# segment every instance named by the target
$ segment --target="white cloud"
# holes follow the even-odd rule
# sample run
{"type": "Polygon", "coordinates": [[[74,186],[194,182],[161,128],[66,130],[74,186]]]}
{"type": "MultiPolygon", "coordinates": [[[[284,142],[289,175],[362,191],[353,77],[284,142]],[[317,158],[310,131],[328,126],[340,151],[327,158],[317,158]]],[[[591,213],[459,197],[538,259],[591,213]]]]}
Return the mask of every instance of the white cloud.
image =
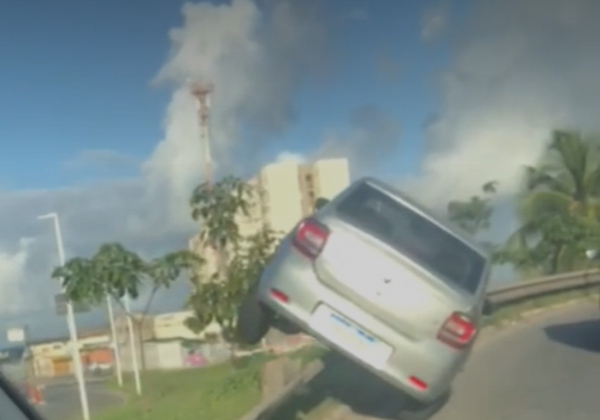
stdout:
{"type": "MultiPolygon", "coordinates": [[[[173,93],[164,121],[164,138],[142,166],[139,179],[116,180],[86,187],[43,191],[0,191],[0,283],[4,295],[10,294],[11,309],[27,310],[27,306],[52,311],[51,298],[57,290],[56,282],[49,280],[51,268],[57,264],[53,233],[48,226],[36,219],[37,215],[55,211],[61,216],[67,256],[91,254],[101,242],[119,241],[146,255],[154,255],[167,250],[186,247],[188,236],[196,229],[190,219],[187,202],[192,186],[202,179],[202,151],[200,146],[194,105],[185,85],[187,79],[201,77],[212,80],[217,85],[213,100],[212,123],[214,157],[220,171],[231,170],[239,174],[240,165],[233,166],[233,162],[243,162],[251,169],[257,163],[248,159],[276,134],[285,129],[293,119],[292,94],[311,74],[318,74],[328,39],[315,1],[261,1],[258,6],[252,0],[234,0],[231,4],[187,3],[183,6],[184,25],[169,32],[173,50],[156,77],[156,83],[168,83],[173,93]],[[37,237],[36,243],[14,248],[24,237],[37,237]],[[240,142],[240,125],[244,127],[244,142],[240,142]],[[247,132],[256,133],[256,138],[249,136],[247,132]]],[[[36,315],[30,311],[31,324],[47,324],[52,317],[36,315]]],[[[0,317],[0,325],[16,319],[0,317]]],[[[0,313],[6,314],[5,308],[0,307],[0,313]]]]}
{"type": "Polygon", "coordinates": [[[102,149],[83,150],[72,160],[65,163],[65,168],[70,169],[103,168],[101,169],[119,169],[136,167],[139,162],[136,158],[118,152],[114,150],[102,149]]]}
{"type": "Polygon", "coordinates": [[[447,29],[449,17],[448,14],[448,8],[445,3],[441,3],[426,11],[422,18],[421,27],[421,37],[423,41],[428,42],[432,41],[437,38],[447,29]]]}
{"type": "Polygon", "coordinates": [[[12,252],[4,250],[0,250],[0,289],[2,292],[0,295],[0,309],[4,312],[11,313],[22,309],[26,299],[26,291],[23,286],[27,280],[27,275],[26,271],[30,248],[34,239],[28,238],[21,238],[18,242],[17,249],[12,252]]]}
{"type": "Polygon", "coordinates": [[[377,170],[379,165],[393,155],[399,145],[401,130],[398,121],[390,116],[387,112],[373,105],[363,105],[355,108],[350,113],[347,128],[340,130],[332,130],[326,134],[319,149],[314,153],[314,158],[347,158],[349,162],[351,171],[353,176],[365,175],[377,170]]]}
{"type": "Polygon", "coordinates": [[[596,40],[600,38],[600,3],[593,0],[486,0],[473,3],[474,8],[465,20],[453,51],[450,69],[443,77],[440,108],[437,117],[429,123],[427,133],[427,150],[419,177],[406,183],[405,187],[411,189],[434,205],[444,205],[450,198],[467,196],[478,191],[482,183],[494,179],[500,181],[500,192],[508,196],[518,190],[524,164],[535,164],[540,156],[552,129],[565,127],[598,128],[598,112],[600,108],[600,85],[596,82],[600,70],[600,58],[596,40]]]}
{"type": "Polygon", "coordinates": [[[282,162],[289,161],[299,163],[304,163],[308,160],[306,156],[302,154],[294,152],[286,151],[282,151],[284,152],[279,153],[275,159],[275,162],[282,162]]]}

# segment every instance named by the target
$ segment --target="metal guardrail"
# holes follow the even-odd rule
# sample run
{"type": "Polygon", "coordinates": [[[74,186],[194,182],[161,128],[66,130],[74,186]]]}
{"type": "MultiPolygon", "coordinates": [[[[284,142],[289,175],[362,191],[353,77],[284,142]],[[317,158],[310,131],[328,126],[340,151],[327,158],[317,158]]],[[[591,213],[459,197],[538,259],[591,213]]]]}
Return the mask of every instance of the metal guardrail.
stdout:
{"type": "Polygon", "coordinates": [[[572,290],[585,289],[600,285],[600,270],[586,270],[550,276],[534,280],[523,281],[500,288],[488,291],[488,297],[495,303],[499,305],[504,305],[518,302],[529,299],[556,293],[565,292],[572,290]]]}

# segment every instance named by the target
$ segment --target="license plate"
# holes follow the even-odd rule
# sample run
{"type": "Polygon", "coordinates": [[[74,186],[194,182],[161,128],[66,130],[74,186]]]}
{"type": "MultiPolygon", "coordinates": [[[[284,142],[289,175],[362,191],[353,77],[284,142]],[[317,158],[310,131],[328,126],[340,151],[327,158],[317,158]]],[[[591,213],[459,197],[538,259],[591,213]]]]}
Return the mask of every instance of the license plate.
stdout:
{"type": "Polygon", "coordinates": [[[356,357],[379,369],[383,367],[391,354],[391,347],[369,334],[341,315],[324,305],[320,305],[314,313],[311,319],[311,327],[333,343],[339,346],[356,357]]]}

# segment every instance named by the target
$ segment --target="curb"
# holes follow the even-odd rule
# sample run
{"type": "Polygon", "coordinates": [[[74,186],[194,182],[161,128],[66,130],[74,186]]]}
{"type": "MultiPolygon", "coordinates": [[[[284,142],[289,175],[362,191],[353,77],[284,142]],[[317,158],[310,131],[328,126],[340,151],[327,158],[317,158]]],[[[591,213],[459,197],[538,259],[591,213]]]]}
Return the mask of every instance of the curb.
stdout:
{"type": "MultiPolygon", "coordinates": [[[[78,384],[77,379],[69,380],[51,382],[53,381],[44,382],[40,382],[36,384],[41,388],[52,387],[59,387],[74,386],[78,384]]],[[[100,383],[105,382],[110,378],[97,378],[99,379],[93,378],[95,379],[85,379],[85,384],[96,383],[100,383]]]]}

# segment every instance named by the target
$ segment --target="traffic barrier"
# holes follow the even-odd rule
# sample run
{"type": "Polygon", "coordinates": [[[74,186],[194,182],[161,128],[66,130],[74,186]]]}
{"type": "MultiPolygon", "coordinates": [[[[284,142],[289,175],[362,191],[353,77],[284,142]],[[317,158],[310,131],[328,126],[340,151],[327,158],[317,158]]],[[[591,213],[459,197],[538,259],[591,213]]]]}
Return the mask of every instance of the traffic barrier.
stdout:
{"type": "Polygon", "coordinates": [[[561,293],[574,290],[587,289],[600,285],[600,271],[596,269],[594,270],[586,270],[549,276],[537,279],[518,282],[489,291],[487,295],[494,303],[500,306],[516,303],[527,300],[552,294],[561,293]]]}

